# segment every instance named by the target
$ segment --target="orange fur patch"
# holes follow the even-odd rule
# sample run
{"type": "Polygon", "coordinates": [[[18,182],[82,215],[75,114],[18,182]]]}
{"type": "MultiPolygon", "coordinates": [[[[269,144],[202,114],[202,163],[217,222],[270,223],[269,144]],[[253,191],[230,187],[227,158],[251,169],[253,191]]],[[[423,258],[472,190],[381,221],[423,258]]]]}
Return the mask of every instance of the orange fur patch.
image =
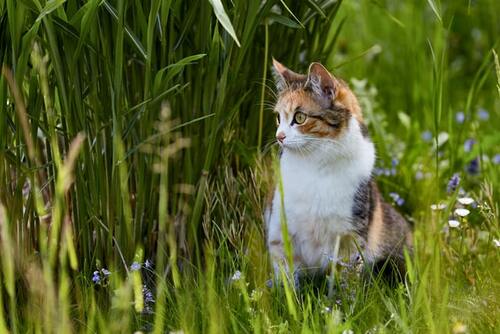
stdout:
{"type": "Polygon", "coordinates": [[[384,227],[383,214],[381,203],[379,199],[377,199],[377,203],[373,215],[373,219],[370,226],[368,233],[367,251],[371,256],[376,257],[378,256],[383,240],[384,227]]]}
{"type": "Polygon", "coordinates": [[[360,122],[363,123],[363,118],[360,107],[358,101],[353,92],[349,89],[345,83],[342,83],[337,86],[336,96],[335,101],[343,106],[350,111],[355,118],[360,122]]]}

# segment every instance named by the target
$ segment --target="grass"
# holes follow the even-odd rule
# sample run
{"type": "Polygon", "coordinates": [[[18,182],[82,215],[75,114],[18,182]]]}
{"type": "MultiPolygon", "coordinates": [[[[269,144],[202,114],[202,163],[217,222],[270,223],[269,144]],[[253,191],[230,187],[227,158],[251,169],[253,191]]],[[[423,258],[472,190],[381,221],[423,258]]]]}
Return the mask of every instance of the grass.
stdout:
{"type": "Polygon", "coordinates": [[[5,0],[0,2],[0,162],[0,279],[0,332],[195,332],[289,332],[374,333],[411,332],[434,333],[494,333],[499,326],[500,292],[499,248],[500,144],[500,71],[498,53],[500,2],[493,0],[463,1],[219,1],[5,0]],[[408,259],[409,272],[406,283],[392,290],[383,284],[367,285],[349,272],[336,285],[334,298],[327,298],[325,287],[268,289],[265,284],[271,272],[264,242],[262,210],[272,180],[274,121],[268,106],[274,102],[269,69],[271,56],[294,69],[305,71],[310,61],[319,61],[350,83],[360,100],[378,151],[377,170],[379,184],[387,199],[405,199],[398,208],[415,226],[415,255],[408,259]],[[448,182],[455,173],[461,178],[458,188],[447,190],[448,182]],[[471,212],[460,218],[454,210],[465,206],[471,212]],[[476,204],[460,204],[459,197],[472,197],[476,204]],[[458,220],[460,227],[449,227],[449,219],[458,220]]]}

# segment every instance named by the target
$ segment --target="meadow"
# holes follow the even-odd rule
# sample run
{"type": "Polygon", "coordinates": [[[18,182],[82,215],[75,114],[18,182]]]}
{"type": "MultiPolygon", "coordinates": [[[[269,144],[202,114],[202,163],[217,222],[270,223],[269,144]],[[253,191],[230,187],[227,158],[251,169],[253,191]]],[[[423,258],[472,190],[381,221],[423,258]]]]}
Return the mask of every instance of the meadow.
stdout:
{"type": "Polygon", "coordinates": [[[0,255],[0,333],[129,333],[133,332],[186,333],[498,333],[500,324],[500,60],[500,0],[350,0],[264,1],[176,0],[0,0],[0,255]],[[319,61],[349,84],[359,99],[378,153],[375,174],[385,196],[414,226],[414,254],[407,257],[408,273],[403,283],[392,288],[376,277],[370,284],[340,267],[332,297],[324,287],[302,286],[299,292],[288,284],[272,290],[265,285],[272,272],[264,240],[263,207],[272,184],[276,156],[272,56],[292,69],[305,72],[312,61],[319,61]]]}

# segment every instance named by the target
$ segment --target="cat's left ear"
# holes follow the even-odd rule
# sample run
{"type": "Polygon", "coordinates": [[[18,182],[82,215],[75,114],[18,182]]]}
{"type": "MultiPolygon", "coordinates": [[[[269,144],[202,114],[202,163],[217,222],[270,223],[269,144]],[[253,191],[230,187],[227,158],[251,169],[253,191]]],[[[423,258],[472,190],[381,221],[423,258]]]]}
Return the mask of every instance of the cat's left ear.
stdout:
{"type": "Polygon", "coordinates": [[[331,102],[335,97],[337,82],[325,67],[319,63],[315,62],[310,65],[308,73],[308,77],[306,85],[308,87],[318,96],[331,102]]]}

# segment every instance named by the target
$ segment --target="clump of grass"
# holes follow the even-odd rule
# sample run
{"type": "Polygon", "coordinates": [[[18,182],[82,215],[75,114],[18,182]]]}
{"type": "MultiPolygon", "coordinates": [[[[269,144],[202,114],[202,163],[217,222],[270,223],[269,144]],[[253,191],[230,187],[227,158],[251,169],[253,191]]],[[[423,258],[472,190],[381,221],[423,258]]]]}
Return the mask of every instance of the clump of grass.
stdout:
{"type": "Polygon", "coordinates": [[[5,1],[0,3],[0,116],[0,280],[0,332],[127,332],[139,330],[157,332],[387,332],[494,332],[498,325],[499,269],[499,137],[495,126],[499,121],[498,71],[498,2],[488,0],[466,4],[454,1],[426,2],[375,1],[371,3],[332,1],[107,1],[5,1]],[[265,287],[271,274],[264,242],[262,207],[273,178],[273,151],[263,145],[273,139],[274,123],[266,106],[273,98],[269,84],[269,58],[273,56],[294,69],[305,70],[310,61],[321,61],[338,76],[348,79],[362,102],[379,155],[377,169],[382,190],[415,225],[415,254],[407,260],[409,268],[406,283],[393,290],[380,283],[368,284],[352,276],[347,285],[339,279],[330,298],[327,286],[275,289],[265,287]],[[461,180],[453,187],[446,187],[454,174],[461,180]]]}

